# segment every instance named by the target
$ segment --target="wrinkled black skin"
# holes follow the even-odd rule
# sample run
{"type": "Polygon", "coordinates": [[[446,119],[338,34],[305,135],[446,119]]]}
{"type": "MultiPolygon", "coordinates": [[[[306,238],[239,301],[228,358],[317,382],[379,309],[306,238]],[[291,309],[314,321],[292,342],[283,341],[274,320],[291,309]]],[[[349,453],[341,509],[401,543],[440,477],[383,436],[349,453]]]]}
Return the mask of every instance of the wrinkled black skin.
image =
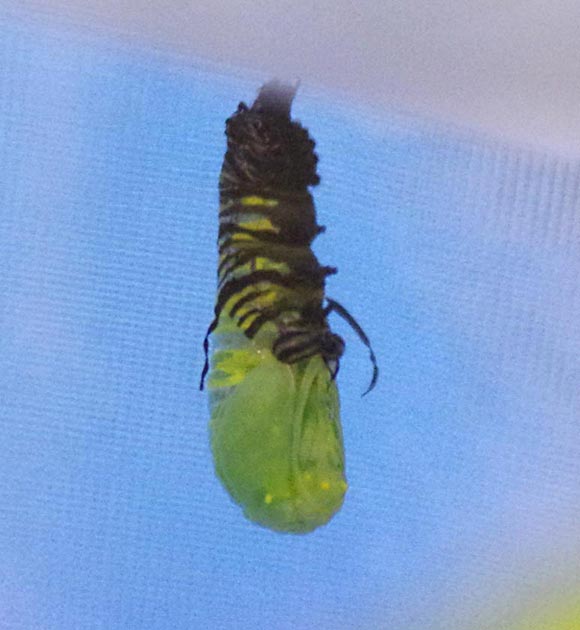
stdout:
{"type": "MultiPolygon", "coordinates": [[[[326,361],[337,361],[343,353],[344,342],[329,330],[322,301],[326,276],[336,272],[333,268],[321,266],[311,251],[304,251],[299,257],[292,250],[282,257],[276,246],[281,244],[310,250],[311,242],[324,229],[317,224],[314,205],[308,188],[318,184],[320,179],[316,171],[318,159],[314,150],[315,144],[304,127],[290,118],[290,109],[296,88],[277,82],[270,82],[263,86],[251,108],[241,102],[235,114],[226,121],[227,147],[220,182],[220,200],[222,205],[246,195],[256,195],[278,199],[279,205],[274,209],[259,208],[259,212],[267,215],[277,230],[277,234],[256,233],[254,237],[262,243],[260,255],[277,259],[288,266],[290,273],[275,279],[279,272],[255,273],[224,283],[218,297],[219,311],[231,297],[233,289],[240,290],[266,277],[275,284],[291,289],[296,288],[311,295],[306,300],[301,296],[288,305],[279,305],[261,318],[262,324],[272,320],[279,320],[285,308],[300,312],[299,321],[293,323],[291,331],[281,326],[273,350],[279,360],[288,363],[320,353],[326,361]]],[[[238,225],[222,223],[221,237],[241,231],[238,225]]],[[[221,240],[221,254],[231,250],[231,240],[221,240]]],[[[258,332],[259,326],[255,326],[245,333],[251,338],[258,332]]],[[[243,258],[241,264],[248,263],[243,258]]]]}
{"type": "MultiPolygon", "coordinates": [[[[296,88],[274,81],[263,85],[251,109],[244,102],[240,103],[235,114],[226,121],[227,149],[224,160],[224,169],[232,171],[237,180],[235,191],[230,188],[219,190],[230,197],[232,193],[272,194],[276,197],[281,194],[305,194],[309,186],[316,186],[321,181],[316,171],[318,157],[314,151],[315,143],[309,136],[308,131],[298,122],[290,120],[290,109],[296,88]]],[[[300,216],[292,217],[298,222],[315,223],[314,217],[305,217],[303,211],[300,216]]]]}
{"type": "MultiPolygon", "coordinates": [[[[227,148],[220,178],[220,255],[226,259],[220,266],[221,281],[215,308],[215,318],[208,330],[204,344],[206,359],[201,385],[208,370],[208,337],[217,326],[220,314],[226,304],[245,289],[265,282],[287,289],[292,299],[279,302],[267,310],[256,308],[252,313],[261,313],[250,326],[241,328],[252,339],[268,321],[274,321],[279,329],[271,351],[280,361],[290,364],[320,354],[335,378],[345,346],[343,339],[331,331],[326,316],[333,310],[342,315],[343,308],[332,300],[324,307],[325,277],[337,272],[335,268],[321,266],[311,250],[312,241],[325,229],[317,224],[314,204],[308,188],[317,185],[320,179],[316,171],[318,158],[314,150],[315,144],[304,127],[289,116],[296,88],[276,81],[264,84],[251,108],[242,102],[235,113],[226,121],[227,148]],[[256,211],[270,220],[276,231],[249,231],[236,224],[236,214],[248,211],[238,202],[243,196],[255,195],[278,200],[276,208],[261,207],[256,211]],[[289,271],[284,274],[274,270],[253,271],[242,275],[233,273],[239,268],[252,263],[254,255],[285,263],[289,271]],[[250,233],[256,243],[255,251],[237,251],[232,238],[239,233],[250,233]],[[284,313],[295,313],[290,324],[285,323],[284,313]]],[[[235,301],[228,314],[242,327],[241,303],[248,310],[248,297],[235,301]]],[[[376,362],[374,372],[371,388],[376,380],[376,362]]]]}

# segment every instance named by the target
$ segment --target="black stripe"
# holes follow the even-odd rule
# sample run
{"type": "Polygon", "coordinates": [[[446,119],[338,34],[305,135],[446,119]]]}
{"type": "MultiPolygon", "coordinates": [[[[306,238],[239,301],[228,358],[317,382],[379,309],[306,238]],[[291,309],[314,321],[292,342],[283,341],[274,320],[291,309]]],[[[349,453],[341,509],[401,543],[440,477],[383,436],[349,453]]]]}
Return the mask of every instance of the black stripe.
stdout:
{"type": "Polygon", "coordinates": [[[235,317],[238,311],[245,305],[255,299],[259,297],[265,293],[264,291],[250,291],[233,305],[233,306],[229,313],[230,317],[235,317]]]}
{"type": "Polygon", "coordinates": [[[317,343],[317,338],[311,339],[301,344],[299,344],[286,348],[280,352],[274,352],[277,359],[285,363],[293,363],[303,358],[319,353],[319,347],[317,343]]]}
{"type": "Polygon", "coordinates": [[[259,315],[252,323],[244,332],[248,338],[253,339],[255,335],[259,332],[260,328],[268,322],[274,320],[277,315],[280,311],[269,309],[268,310],[259,315]]]}
{"type": "MultiPolygon", "coordinates": [[[[219,253],[222,254],[224,250],[231,248],[233,249],[238,247],[240,241],[236,242],[233,238],[234,237],[229,237],[225,239],[220,243],[218,243],[219,249],[219,253]]],[[[251,243],[251,241],[244,241],[244,243],[251,243]]]]}
{"type": "Polygon", "coordinates": [[[273,345],[273,349],[277,355],[282,354],[289,349],[295,348],[299,349],[303,346],[307,345],[314,338],[320,337],[317,333],[311,330],[303,330],[298,333],[289,333],[287,332],[282,334],[278,337],[273,345]]]}
{"type": "MultiPolygon", "coordinates": [[[[230,261],[239,259],[240,255],[239,251],[231,254],[226,255],[219,264],[217,272],[218,276],[221,276],[222,272],[224,268],[230,261]]],[[[230,271],[237,265],[235,263],[230,271]]]]}
{"type": "Polygon", "coordinates": [[[226,255],[218,267],[218,279],[222,276],[226,277],[234,272],[238,268],[243,266],[259,256],[254,251],[238,251],[238,252],[226,255]],[[234,262],[226,268],[226,264],[234,262]]]}
{"type": "Polygon", "coordinates": [[[273,351],[275,351],[279,348],[281,344],[284,344],[290,341],[294,338],[300,337],[306,335],[310,336],[311,333],[309,331],[299,330],[297,331],[288,331],[284,333],[275,340],[273,344],[273,351]]]}
{"type": "Polygon", "coordinates": [[[238,325],[239,327],[243,327],[244,323],[249,319],[254,316],[259,315],[263,313],[263,309],[257,308],[253,308],[242,315],[238,320],[238,325]]]}
{"type": "MultiPolygon", "coordinates": [[[[235,249],[242,249],[254,247],[256,256],[260,256],[263,255],[260,250],[261,247],[274,244],[275,243],[270,242],[265,239],[254,238],[254,240],[236,240],[235,238],[236,234],[231,235],[218,243],[220,255],[225,250],[230,248],[235,249]]],[[[282,240],[276,245],[286,245],[282,240]]]]}
{"type": "Polygon", "coordinates": [[[215,308],[215,313],[219,314],[229,299],[246,288],[253,285],[266,282],[289,289],[298,289],[303,287],[312,291],[320,290],[322,288],[316,279],[290,274],[283,274],[274,270],[259,270],[238,278],[234,278],[226,282],[219,292],[217,302],[215,308]]]}
{"type": "Polygon", "coordinates": [[[293,354],[285,359],[284,361],[280,361],[290,365],[302,360],[307,359],[316,355],[320,353],[317,344],[306,349],[302,352],[297,354],[293,354]]]}

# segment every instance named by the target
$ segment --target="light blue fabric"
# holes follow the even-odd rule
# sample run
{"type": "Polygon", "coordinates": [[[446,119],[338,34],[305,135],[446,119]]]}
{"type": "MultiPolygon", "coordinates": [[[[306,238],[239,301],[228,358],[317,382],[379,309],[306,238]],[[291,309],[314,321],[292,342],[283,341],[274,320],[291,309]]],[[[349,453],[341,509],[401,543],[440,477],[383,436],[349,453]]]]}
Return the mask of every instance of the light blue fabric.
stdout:
{"type": "Polygon", "coordinates": [[[547,575],[574,575],[580,570],[580,331],[580,165],[405,120],[388,119],[332,104],[303,87],[293,109],[317,141],[322,183],[315,193],[320,223],[328,227],[315,246],[322,263],[339,266],[339,274],[328,281],[328,293],[351,309],[373,341],[382,374],[376,390],[362,400],[371,372],[367,352],[339,320],[333,324],[349,344],[339,378],[350,489],[344,507],[330,525],[305,538],[274,534],[247,523],[215,479],[208,445],[206,397],[196,390],[202,362],[201,342],[212,313],[215,287],[218,174],[224,150],[223,122],[241,100],[252,100],[259,85],[118,46],[107,40],[5,16],[0,22],[0,624],[2,630],[313,629],[472,630],[475,614],[521,586],[547,575]]]}

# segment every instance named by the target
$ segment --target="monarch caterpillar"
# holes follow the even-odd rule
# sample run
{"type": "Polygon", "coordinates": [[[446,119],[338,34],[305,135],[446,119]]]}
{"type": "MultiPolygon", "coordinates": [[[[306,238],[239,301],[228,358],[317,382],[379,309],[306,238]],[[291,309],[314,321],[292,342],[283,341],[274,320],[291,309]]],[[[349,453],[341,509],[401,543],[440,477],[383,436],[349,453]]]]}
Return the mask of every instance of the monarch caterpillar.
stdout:
{"type": "Polygon", "coordinates": [[[369,392],[378,378],[378,368],[368,338],[350,314],[335,301],[324,297],[325,278],[338,270],[320,265],[311,248],[312,240],[325,229],[316,223],[315,209],[309,187],[318,184],[316,146],[307,130],[289,116],[297,87],[273,81],[262,86],[251,108],[242,102],[226,123],[227,148],[220,176],[218,287],[214,318],[204,338],[205,363],[201,377],[200,390],[209,371],[209,337],[213,334],[214,346],[208,383],[211,415],[210,434],[216,472],[233,499],[242,506],[248,519],[279,532],[306,533],[326,523],[340,509],[347,487],[344,470],[344,455],[336,377],[345,342],[328,327],[327,316],[334,311],[348,322],[369,349],[374,368],[369,392]]]}

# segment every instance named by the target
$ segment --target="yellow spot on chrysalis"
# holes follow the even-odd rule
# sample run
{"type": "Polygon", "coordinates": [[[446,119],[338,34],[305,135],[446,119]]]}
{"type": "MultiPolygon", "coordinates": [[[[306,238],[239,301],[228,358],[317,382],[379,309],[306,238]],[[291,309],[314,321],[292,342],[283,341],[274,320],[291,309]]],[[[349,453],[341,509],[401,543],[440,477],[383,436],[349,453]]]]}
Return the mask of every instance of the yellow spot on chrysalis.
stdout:
{"type": "Polygon", "coordinates": [[[241,198],[241,202],[243,206],[259,206],[274,207],[278,205],[278,201],[274,199],[270,199],[264,198],[260,196],[246,196],[241,198]]]}
{"type": "Polygon", "coordinates": [[[330,483],[327,481],[322,481],[320,484],[320,488],[323,490],[329,490],[330,488],[330,483]]]}
{"type": "Polygon", "coordinates": [[[238,384],[243,381],[249,370],[255,368],[259,363],[261,358],[254,350],[247,350],[239,349],[237,350],[219,350],[214,354],[212,374],[208,380],[208,388],[215,389],[222,387],[230,387],[238,384]]]}
{"type": "Polygon", "coordinates": [[[267,504],[271,504],[273,499],[273,496],[269,493],[267,494],[266,494],[264,498],[264,502],[267,504]]]}
{"type": "Polygon", "coordinates": [[[343,490],[346,491],[348,488],[348,483],[343,480],[340,482],[343,490]]]}

